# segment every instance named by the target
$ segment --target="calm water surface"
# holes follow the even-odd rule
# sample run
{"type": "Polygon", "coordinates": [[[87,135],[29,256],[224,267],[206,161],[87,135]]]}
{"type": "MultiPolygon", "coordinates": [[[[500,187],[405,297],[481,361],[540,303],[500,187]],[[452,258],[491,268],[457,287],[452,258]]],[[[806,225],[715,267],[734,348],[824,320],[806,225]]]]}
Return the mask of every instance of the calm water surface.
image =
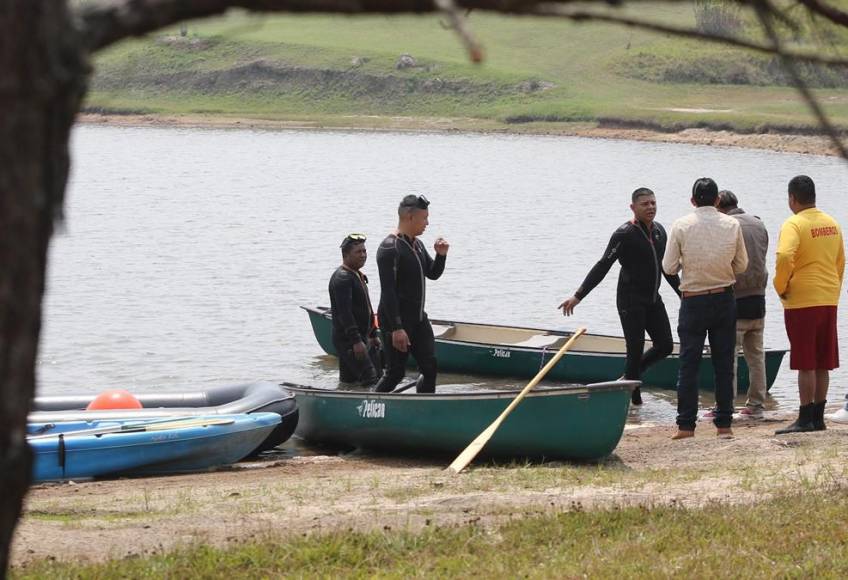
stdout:
{"type": "MultiPolygon", "coordinates": [[[[593,333],[621,334],[615,306],[616,267],[568,320],[555,307],[574,291],[603,250],[612,231],[629,217],[629,192],[641,185],[657,191],[660,221],[666,225],[691,210],[689,192],[694,179],[705,174],[738,194],[743,208],[763,218],[773,239],[768,258],[773,271],[773,248],[781,222],[790,214],[786,204],[786,181],[801,172],[817,180],[820,207],[847,224],[846,165],[836,159],[725,148],[555,137],[287,132],[78,127],[73,138],[74,166],[68,195],[66,228],[53,240],[38,376],[40,394],[83,393],[118,387],[134,390],[188,390],[259,379],[280,379],[327,386],[336,385],[334,360],[322,355],[300,305],[327,305],[327,281],[340,260],[338,244],[347,232],[367,232],[371,257],[366,266],[375,306],[380,292],[374,255],[381,238],[395,226],[397,201],[408,192],[426,193],[431,201],[430,227],[423,237],[428,246],[440,234],[452,243],[443,279],[429,283],[427,311],[434,318],[570,329],[584,324],[593,333]]],[[[765,346],[787,347],[779,301],[769,288],[765,346]]],[[[786,358],[772,392],[775,407],[797,405],[796,386],[786,358]]],[[[674,393],[657,391],[648,395],[642,418],[666,420],[673,417],[674,393]]],[[[841,399],[848,389],[848,373],[843,369],[832,374],[831,400],[841,399]]],[[[661,289],[675,328],[679,300],[666,285],[661,289]]],[[[440,384],[486,384],[486,378],[443,375],[440,384]]],[[[848,337],[844,288],[839,324],[844,362],[848,337]]],[[[525,382],[496,381],[521,387],[525,382]]]]}

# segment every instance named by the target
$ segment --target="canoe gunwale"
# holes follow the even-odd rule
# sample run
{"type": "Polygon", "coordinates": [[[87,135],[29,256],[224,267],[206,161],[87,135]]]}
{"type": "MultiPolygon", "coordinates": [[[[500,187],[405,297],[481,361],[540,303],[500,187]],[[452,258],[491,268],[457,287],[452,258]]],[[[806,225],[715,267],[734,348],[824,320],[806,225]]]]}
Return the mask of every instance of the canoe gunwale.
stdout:
{"type": "MultiPolygon", "coordinates": [[[[515,345],[507,343],[495,343],[454,339],[449,337],[441,338],[436,336],[435,340],[439,342],[467,346],[473,346],[483,348],[507,348],[514,351],[536,353],[549,352],[553,355],[556,350],[549,348],[515,345]]],[[[458,324],[479,327],[489,327],[505,329],[514,329],[531,331],[564,338],[571,338],[573,332],[531,327],[519,327],[499,324],[479,323],[438,319],[429,319],[433,325],[452,326],[458,324]]],[[[593,356],[615,357],[626,358],[626,352],[578,350],[580,355],[593,356]]],[[[317,307],[299,306],[304,310],[331,320],[330,308],[321,306],[317,307]]],[[[625,340],[621,336],[593,333],[586,333],[589,336],[606,339],[625,340]]],[[[787,353],[789,349],[777,348],[769,348],[763,347],[764,356],[770,353],[787,353]]],[[[680,353],[674,353],[669,358],[678,358],[680,353]]],[[[704,352],[708,357],[710,352],[704,352]]]]}
{"type": "MultiPolygon", "coordinates": [[[[282,382],[280,386],[296,395],[312,396],[334,398],[351,398],[419,400],[435,401],[482,400],[513,399],[519,394],[520,390],[488,391],[479,391],[463,393],[437,393],[433,394],[423,393],[381,393],[370,391],[358,391],[321,389],[292,383],[282,382]]],[[[525,397],[532,398],[589,395],[595,393],[625,390],[630,393],[637,387],[641,385],[641,381],[611,381],[586,385],[569,386],[531,390],[525,397]]]]}

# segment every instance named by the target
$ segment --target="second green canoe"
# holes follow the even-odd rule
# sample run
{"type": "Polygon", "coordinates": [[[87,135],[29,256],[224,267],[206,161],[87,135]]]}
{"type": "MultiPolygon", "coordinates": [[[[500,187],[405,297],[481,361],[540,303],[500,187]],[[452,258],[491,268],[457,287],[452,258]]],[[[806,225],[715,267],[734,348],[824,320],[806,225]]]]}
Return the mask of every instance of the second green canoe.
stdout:
{"type": "MultiPolygon", "coordinates": [[[[440,371],[494,376],[531,378],[547,363],[570,336],[570,332],[437,320],[431,320],[436,338],[436,355],[440,371]]],[[[547,379],[573,383],[591,383],[615,380],[624,373],[626,347],[623,337],[585,334],[547,375],[547,379]]],[[[679,366],[678,351],[679,344],[675,344],[673,354],[649,368],[641,379],[643,385],[675,390],[679,366]]],[[[303,307],[307,312],[316,338],[323,350],[332,355],[336,354],[332,342],[332,320],[330,310],[324,307],[303,307]]],[[[767,388],[772,387],[786,350],[770,349],[765,351],[767,388]]],[[[714,390],[713,368],[709,351],[706,347],[699,371],[699,387],[714,390]]],[[[748,366],[741,354],[738,358],[738,387],[740,393],[746,392],[749,384],[748,366]]],[[[646,341],[646,348],[650,347],[650,341],[646,341]]]]}

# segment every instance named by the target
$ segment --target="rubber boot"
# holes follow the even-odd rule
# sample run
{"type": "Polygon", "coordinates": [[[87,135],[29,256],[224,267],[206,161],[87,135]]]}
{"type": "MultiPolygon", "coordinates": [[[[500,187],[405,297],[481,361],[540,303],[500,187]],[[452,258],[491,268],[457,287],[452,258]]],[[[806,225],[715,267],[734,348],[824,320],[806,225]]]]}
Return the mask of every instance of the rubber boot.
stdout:
{"type": "Polygon", "coordinates": [[[643,404],[642,398],[641,396],[640,387],[637,386],[631,393],[631,401],[632,405],[638,406],[643,404]]]}
{"type": "Polygon", "coordinates": [[[782,434],[814,431],[815,429],[813,422],[813,412],[814,404],[810,402],[809,404],[800,406],[799,411],[798,419],[794,422],[785,428],[775,431],[775,434],[782,434]]]}
{"type": "Polygon", "coordinates": [[[826,400],[819,402],[813,403],[813,414],[812,421],[815,431],[821,431],[826,430],[826,427],[824,419],[824,413],[826,402],[826,400]]]}

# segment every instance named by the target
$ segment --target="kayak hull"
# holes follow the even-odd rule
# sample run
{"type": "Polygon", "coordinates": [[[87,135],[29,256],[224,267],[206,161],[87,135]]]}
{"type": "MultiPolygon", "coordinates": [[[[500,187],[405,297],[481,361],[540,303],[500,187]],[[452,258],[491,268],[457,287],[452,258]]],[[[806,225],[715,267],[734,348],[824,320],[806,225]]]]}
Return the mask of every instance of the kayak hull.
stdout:
{"type": "Polygon", "coordinates": [[[206,418],[190,418],[192,425],[172,428],[160,428],[171,423],[179,425],[180,421],[99,421],[62,424],[45,429],[52,424],[30,424],[30,431],[42,434],[29,440],[34,458],[33,479],[37,482],[110,476],[153,474],[165,474],[205,470],[237,462],[250,454],[273,430],[282,420],[277,413],[257,413],[249,415],[222,415],[206,418]],[[147,425],[149,430],[119,431],[131,425],[147,425]],[[117,431],[98,434],[85,434],[90,429],[117,431]]]}

